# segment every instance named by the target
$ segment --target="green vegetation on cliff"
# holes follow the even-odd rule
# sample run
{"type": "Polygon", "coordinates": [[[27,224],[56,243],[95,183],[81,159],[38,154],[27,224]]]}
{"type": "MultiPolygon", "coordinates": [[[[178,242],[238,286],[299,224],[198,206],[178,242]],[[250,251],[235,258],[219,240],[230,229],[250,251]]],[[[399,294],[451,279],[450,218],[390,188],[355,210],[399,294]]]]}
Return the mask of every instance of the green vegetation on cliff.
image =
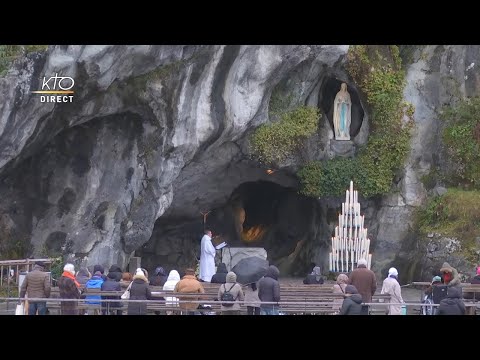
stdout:
{"type": "Polygon", "coordinates": [[[447,192],[443,195],[430,199],[424,207],[418,210],[416,215],[417,225],[420,234],[425,236],[429,233],[438,233],[446,237],[456,238],[460,241],[462,249],[462,253],[468,261],[478,262],[476,251],[476,238],[480,237],[480,191],[467,191],[453,188],[449,188],[447,192]]]}
{"type": "Polygon", "coordinates": [[[441,117],[445,122],[445,127],[443,133],[443,141],[446,147],[447,154],[452,165],[452,169],[445,175],[445,181],[454,186],[461,186],[468,189],[480,189],[480,98],[473,98],[460,101],[455,107],[448,107],[443,110],[441,117]]]}
{"type": "Polygon", "coordinates": [[[315,133],[320,116],[318,109],[313,107],[300,106],[292,110],[279,114],[280,120],[272,123],[262,125],[256,129],[251,139],[252,150],[259,160],[267,164],[271,164],[280,162],[286,159],[301,143],[305,139],[315,133]]]}
{"type": "Polygon", "coordinates": [[[347,69],[355,82],[366,96],[367,103],[370,116],[370,133],[368,143],[360,151],[356,160],[348,160],[337,158],[327,161],[308,164],[298,172],[302,185],[301,192],[306,195],[315,197],[332,195],[337,196],[342,194],[349,185],[349,181],[353,179],[362,195],[368,197],[389,192],[396,173],[402,166],[408,153],[414,112],[413,107],[403,101],[403,90],[405,83],[405,75],[397,46],[368,46],[361,45],[351,47],[348,56],[347,69]]]}
{"type": "Polygon", "coordinates": [[[44,51],[48,49],[48,45],[0,45],[0,76],[5,75],[8,69],[11,65],[14,60],[23,54],[27,54],[33,52],[44,51]]]}

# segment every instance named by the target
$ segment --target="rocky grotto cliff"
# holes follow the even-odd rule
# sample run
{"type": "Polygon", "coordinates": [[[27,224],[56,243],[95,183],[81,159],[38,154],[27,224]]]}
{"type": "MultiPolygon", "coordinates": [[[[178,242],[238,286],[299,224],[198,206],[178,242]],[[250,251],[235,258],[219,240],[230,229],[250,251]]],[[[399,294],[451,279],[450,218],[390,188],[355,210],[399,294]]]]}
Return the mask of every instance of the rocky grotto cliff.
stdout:
{"type": "MultiPolygon", "coordinates": [[[[60,46],[17,55],[0,79],[0,240],[4,256],[61,256],[78,264],[126,265],[135,252],[142,257],[142,264],[151,268],[159,264],[168,268],[194,264],[203,225],[203,212],[209,211],[206,224],[233,244],[265,246],[272,262],[278,264],[286,274],[303,274],[313,262],[321,263],[325,272],[334,218],[342,197],[310,197],[299,194],[300,185],[297,172],[308,161],[354,156],[369,140],[371,114],[366,95],[345,67],[349,46],[330,45],[260,46],[145,46],[60,46]],[[288,158],[276,163],[272,173],[251,152],[250,139],[259,125],[273,121],[272,102],[284,98],[290,105],[306,105],[318,108],[321,116],[316,131],[288,158]],[[341,82],[347,82],[352,99],[351,144],[346,147],[332,140],[331,104],[341,82]],[[32,91],[40,89],[43,77],[56,73],[74,78],[75,82],[73,103],[42,103],[32,91]]],[[[449,167],[442,155],[440,109],[462,97],[479,95],[480,79],[477,62],[480,58],[480,46],[439,46],[405,47],[404,60],[406,82],[403,98],[415,107],[414,122],[407,159],[393,180],[391,190],[386,194],[362,200],[374,253],[373,267],[379,274],[395,262],[404,273],[419,275],[447,259],[467,269],[470,264],[445,252],[453,240],[446,240],[439,234],[434,256],[414,231],[415,210],[425,205],[429,196],[445,190],[440,179],[427,187],[422,179],[434,170],[449,167]],[[429,262],[421,261],[410,253],[419,247],[429,254],[429,262]]]]}

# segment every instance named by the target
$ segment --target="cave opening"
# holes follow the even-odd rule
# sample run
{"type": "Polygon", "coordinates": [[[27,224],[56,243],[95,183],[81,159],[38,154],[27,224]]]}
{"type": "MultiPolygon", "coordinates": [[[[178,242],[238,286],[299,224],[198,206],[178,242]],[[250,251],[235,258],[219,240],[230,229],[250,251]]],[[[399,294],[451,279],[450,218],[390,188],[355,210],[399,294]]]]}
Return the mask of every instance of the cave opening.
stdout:
{"type": "MultiPolygon", "coordinates": [[[[334,129],[333,122],[334,103],[335,97],[339,90],[343,82],[333,77],[328,77],[322,84],[320,88],[319,104],[318,105],[323,111],[327,118],[332,130],[334,129]]],[[[352,104],[351,111],[350,139],[353,139],[359,133],[364,117],[364,111],[357,91],[354,87],[347,83],[347,91],[349,92],[352,104]]]]}
{"type": "Polygon", "coordinates": [[[137,256],[142,256],[142,263],[153,269],[160,265],[168,269],[182,269],[195,264],[200,254],[200,241],[205,227],[213,231],[214,236],[213,243],[217,245],[224,241],[231,247],[260,247],[266,250],[269,262],[279,267],[282,276],[303,276],[308,272],[318,253],[318,248],[322,241],[320,238],[321,216],[318,200],[300,195],[295,188],[283,186],[271,181],[260,180],[242,183],[233,190],[225,203],[202,214],[196,219],[160,218],[156,223],[150,241],[137,251],[137,256]]]}

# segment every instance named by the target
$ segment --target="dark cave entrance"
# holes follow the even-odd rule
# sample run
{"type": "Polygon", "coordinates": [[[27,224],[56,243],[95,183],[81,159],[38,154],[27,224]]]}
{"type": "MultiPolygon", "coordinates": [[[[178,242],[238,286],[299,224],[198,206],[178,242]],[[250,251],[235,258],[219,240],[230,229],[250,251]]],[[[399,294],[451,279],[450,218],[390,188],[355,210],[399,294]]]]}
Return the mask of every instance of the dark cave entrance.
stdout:
{"type": "MultiPolygon", "coordinates": [[[[334,108],[333,106],[336,95],[340,89],[341,85],[344,81],[341,81],[333,77],[329,77],[321,84],[320,91],[319,102],[318,106],[322,109],[326,116],[332,130],[334,129],[333,122],[333,116],[334,108]]],[[[351,113],[350,136],[352,140],[359,132],[364,118],[364,110],[361,104],[359,96],[356,89],[347,83],[347,90],[350,95],[352,104],[351,113]]]]}
{"type": "Polygon", "coordinates": [[[317,200],[300,195],[295,188],[281,186],[273,182],[261,180],[241,183],[231,194],[225,204],[211,210],[206,217],[205,225],[202,214],[196,219],[161,218],[157,220],[151,239],[142,249],[137,250],[137,255],[142,257],[142,263],[153,269],[160,264],[169,269],[181,269],[194,265],[199,254],[199,248],[203,227],[211,229],[214,235],[213,243],[218,244],[225,240],[230,247],[263,247],[267,252],[269,262],[279,267],[283,276],[303,276],[310,269],[321,243],[320,233],[322,214],[317,200]]]}

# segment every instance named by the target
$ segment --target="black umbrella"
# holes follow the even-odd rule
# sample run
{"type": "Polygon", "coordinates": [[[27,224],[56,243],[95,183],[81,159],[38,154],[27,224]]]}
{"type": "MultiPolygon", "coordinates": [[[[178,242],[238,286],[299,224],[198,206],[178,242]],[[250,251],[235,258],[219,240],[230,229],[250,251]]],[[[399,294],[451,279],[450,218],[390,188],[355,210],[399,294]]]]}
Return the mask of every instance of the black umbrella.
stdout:
{"type": "Polygon", "coordinates": [[[269,262],[268,261],[256,256],[253,256],[242,259],[231,269],[237,276],[237,282],[243,284],[247,284],[252,283],[257,281],[264,276],[269,266],[269,262]]]}

